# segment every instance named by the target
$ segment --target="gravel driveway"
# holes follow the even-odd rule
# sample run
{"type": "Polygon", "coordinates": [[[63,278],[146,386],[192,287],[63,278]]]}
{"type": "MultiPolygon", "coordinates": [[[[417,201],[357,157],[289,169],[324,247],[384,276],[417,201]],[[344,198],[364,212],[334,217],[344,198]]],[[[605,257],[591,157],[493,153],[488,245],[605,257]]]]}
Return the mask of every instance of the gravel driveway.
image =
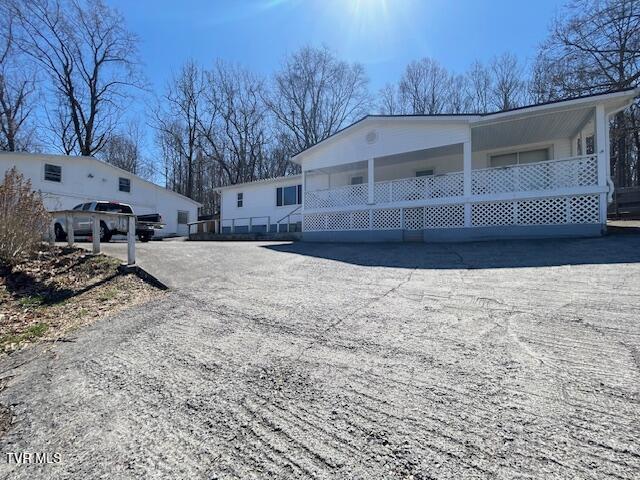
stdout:
{"type": "MultiPolygon", "coordinates": [[[[162,301],[134,308],[75,333],[68,341],[27,350],[0,361],[0,376],[7,385],[0,398],[13,411],[13,424],[0,440],[1,452],[59,452],[63,461],[45,465],[17,465],[0,462],[0,478],[36,479],[63,478],[186,478],[521,479],[640,479],[640,235],[616,235],[601,239],[478,243],[462,245],[352,245],[164,242],[137,245],[140,263],[174,288],[162,301]]],[[[113,244],[106,250],[124,256],[126,245],[113,244]]]]}

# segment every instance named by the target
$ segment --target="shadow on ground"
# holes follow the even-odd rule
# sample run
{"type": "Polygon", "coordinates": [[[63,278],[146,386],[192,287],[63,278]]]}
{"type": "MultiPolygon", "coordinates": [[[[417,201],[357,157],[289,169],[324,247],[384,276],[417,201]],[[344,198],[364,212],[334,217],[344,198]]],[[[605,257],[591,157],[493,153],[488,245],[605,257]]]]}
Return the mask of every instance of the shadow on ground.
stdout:
{"type": "Polygon", "coordinates": [[[402,243],[359,244],[351,243],[312,243],[300,242],[289,244],[266,245],[263,247],[271,250],[333,260],[357,265],[417,269],[458,269],[462,268],[477,269],[556,266],[567,265],[632,263],[640,263],[640,229],[636,228],[613,229],[609,235],[597,238],[565,239],[511,240],[442,244],[402,243]]]}

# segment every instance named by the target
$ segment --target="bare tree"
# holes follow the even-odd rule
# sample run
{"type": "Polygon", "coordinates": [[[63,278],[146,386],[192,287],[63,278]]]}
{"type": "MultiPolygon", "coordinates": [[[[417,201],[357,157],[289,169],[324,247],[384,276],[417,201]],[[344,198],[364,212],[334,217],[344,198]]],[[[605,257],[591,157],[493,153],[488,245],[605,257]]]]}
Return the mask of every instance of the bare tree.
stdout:
{"type": "Polygon", "coordinates": [[[304,47],[286,59],[281,69],[274,77],[274,88],[266,100],[271,111],[287,136],[287,148],[289,155],[309,147],[326,138],[364,114],[369,106],[370,100],[367,88],[368,80],[361,64],[351,64],[338,60],[327,48],[304,47]]]}
{"type": "Polygon", "coordinates": [[[19,59],[15,48],[13,19],[5,5],[0,5],[0,150],[10,151],[27,150],[33,147],[32,139],[33,131],[29,124],[34,109],[35,75],[31,68],[19,59]]]}
{"type": "Polygon", "coordinates": [[[448,92],[446,106],[447,113],[452,113],[456,114],[463,113],[467,113],[471,112],[473,104],[473,100],[470,94],[470,87],[468,77],[461,75],[450,75],[448,83],[448,92]]]}
{"type": "MultiPolygon", "coordinates": [[[[550,83],[547,88],[567,97],[622,89],[637,85],[640,80],[640,4],[634,0],[576,0],[568,5],[554,23],[548,40],[543,46],[541,53],[556,74],[548,79],[550,83]]],[[[640,102],[636,102],[631,108],[616,115],[611,133],[611,156],[614,181],[621,186],[640,185],[640,102]]]]}
{"type": "Polygon", "coordinates": [[[480,61],[475,61],[467,73],[469,93],[471,105],[470,108],[473,113],[487,113],[490,109],[490,103],[492,88],[492,80],[491,73],[480,61]]]}
{"type": "Polygon", "coordinates": [[[576,0],[555,20],[550,37],[544,48],[548,57],[557,63],[561,62],[566,66],[563,78],[558,78],[564,91],[576,95],[627,88],[636,85],[640,79],[640,4],[633,0],[576,0]]]}
{"type": "Polygon", "coordinates": [[[16,41],[21,50],[39,63],[51,80],[52,95],[62,103],[54,116],[57,122],[51,127],[58,131],[59,124],[72,126],[70,131],[65,131],[66,138],[57,138],[63,149],[72,145],[80,155],[93,155],[101,150],[114,130],[134,87],[140,87],[142,83],[139,74],[137,56],[137,37],[127,30],[122,15],[99,0],[31,0],[27,2],[12,1],[10,10],[21,30],[16,41]],[[73,140],[68,139],[71,132],[73,140]]]}
{"type": "Polygon", "coordinates": [[[204,112],[204,99],[205,75],[201,68],[193,61],[187,61],[178,74],[174,76],[167,86],[164,94],[154,112],[154,126],[157,132],[157,137],[162,146],[165,156],[177,163],[167,168],[167,186],[193,199],[194,189],[194,166],[200,143],[200,134],[201,116],[204,112]]]}
{"type": "Polygon", "coordinates": [[[208,115],[201,117],[200,124],[206,153],[214,160],[218,162],[226,176],[224,182],[231,184],[259,179],[265,158],[267,135],[267,108],[263,100],[266,96],[264,83],[252,73],[241,68],[218,61],[212,71],[208,72],[205,94],[208,115]]]}
{"type": "Polygon", "coordinates": [[[378,109],[381,114],[386,115],[394,115],[403,114],[404,110],[400,100],[397,86],[391,83],[387,83],[379,92],[379,96],[378,109]]]}
{"type": "Polygon", "coordinates": [[[522,104],[526,83],[524,79],[524,70],[520,65],[516,56],[511,53],[506,53],[494,58],[491,63],[491,70],[493,78],[491,103],[493,107],[498,110],[505,110],[517,107],[522,104]]]}
{"type": "Polygon", "coordinates": [[[139,124],[134,121],[128,121],[126,127],[121,131],[112,133],[108,138],[103,149],[97,156],[106,162],[128,171],[134,174],[145,176],[147,175],[142,157],[141,145],[142,139],[142,134],[139,124]]]}
{"type": "Polygon", "coordinates": [[[433,59],[425,58],[418,61],[413,61],[407,66],[399,84],[400,98],[406,113],[417,114],[436,114],[441,113],[445,110],[448,99],[450,76],[446,69],[433,59]]]}
{"type": "Polygon", "coordinates": [[[558,82],[557,79],[562,79],[565,75],[564,66],[551,61],[546,56],[544,52],[540,52],[536,58],[530,73],[530,77],[527,88],[528,99],[528,103],[541,103],[559,99],[563,97],[563,92],[557,86],[558,82]]]}

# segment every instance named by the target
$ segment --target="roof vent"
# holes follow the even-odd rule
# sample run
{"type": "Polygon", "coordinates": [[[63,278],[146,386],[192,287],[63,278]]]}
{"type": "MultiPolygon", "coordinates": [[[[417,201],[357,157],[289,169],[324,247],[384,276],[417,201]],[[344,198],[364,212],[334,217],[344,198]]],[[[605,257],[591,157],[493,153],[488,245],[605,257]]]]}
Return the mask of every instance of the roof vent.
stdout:
{"type": "Polygon", "coordinates": [[[371,144],[375,143],[378,139],[378,133],[374,130],[367,132],[365,139],[367,144],[371,144]]]}

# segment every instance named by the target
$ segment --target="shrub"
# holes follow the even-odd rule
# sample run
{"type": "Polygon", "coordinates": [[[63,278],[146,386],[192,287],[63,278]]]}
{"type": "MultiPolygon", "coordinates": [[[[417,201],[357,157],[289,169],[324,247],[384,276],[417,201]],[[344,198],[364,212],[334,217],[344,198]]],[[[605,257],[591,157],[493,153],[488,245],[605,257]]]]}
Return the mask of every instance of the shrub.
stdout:
{"type": "Polygon", "coordinates": [[[0,186],[0,263],[10,267],[32,254],[38,249],[43,238],[47,233],[51,218],[50,214],[46,210],[43,203],[41,194],[32,190],[31,181],[25,179],[14,167],[5,173],[4,180],[0,186]]]}

